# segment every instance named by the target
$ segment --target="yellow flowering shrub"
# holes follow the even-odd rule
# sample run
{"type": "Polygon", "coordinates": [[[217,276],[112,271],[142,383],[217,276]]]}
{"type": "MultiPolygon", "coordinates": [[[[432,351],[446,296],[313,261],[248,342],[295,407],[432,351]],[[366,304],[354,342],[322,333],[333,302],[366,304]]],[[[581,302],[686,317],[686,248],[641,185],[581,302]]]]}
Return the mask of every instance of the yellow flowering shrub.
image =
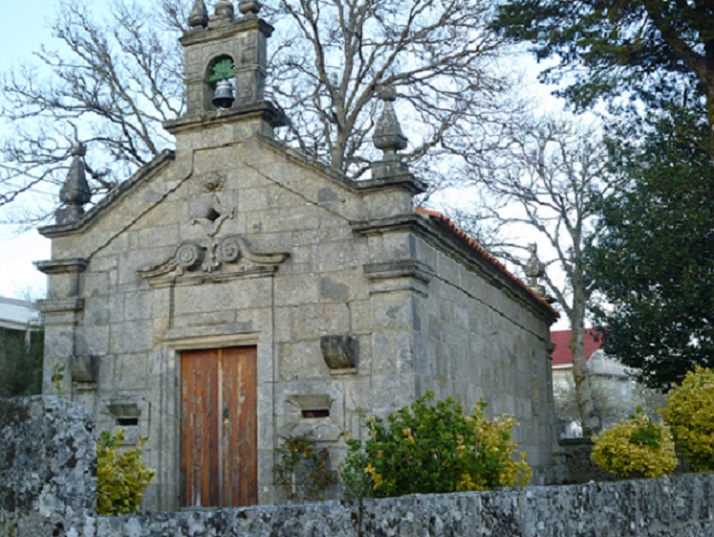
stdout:
{"type": "Polygon", "coordinates": [[[114,435],[107,432],[102,433],[97,443],[97,513],[105,515],[119,515],[136,513],[142,500],[143,492],[149,484],[155,474],[155,470],[147,468],[142,457],[141,446],[146,439],[141,438],[137,447],[118,453],[117,448],[125,438],[122,430],[118,430],[114,435]]]}
{"type": "Polygon", "coordinates": [[[346,491],[346,498],[389,497],[418,493],[442,493],[460,491],[483,490],[527,484],[532,472],[525,460],[525,452],[513,457],[518,447],[511,437],[511,430],[517,423],[513,417],[505,416],[489,419],[484,412],[485,402],[476,406],[472,415],[464,416],[460,405],[450,398],[433,403],[434,394],[428,391],[425,396],[389,415],[386,420],[370,417],[366,419],[369,437],[364,443],[354,439],[348,440],[349,450],[345,461],[340,468],[346,491]]]}
{"type": "Polygon", "coordinates": [[[675,386],[665,398],[667,406],[660,410],[660,414],[672,429],[675,441],[682,454],[693,469],[700,472],[714,471],[714,370],[697,366],[694,371],[687,373],[681,385],[675,386]]]}
{"type": "Polygon", "coordinates": [[[605,429],[598,435],[593,437],[594,447],[591,458],[597,466],[621,478],[636,477],[659,477],[671,473],[677,465],[677,461],[671,432],[666,425],[655,423],[639,412],[637,415],[605,429]]]}

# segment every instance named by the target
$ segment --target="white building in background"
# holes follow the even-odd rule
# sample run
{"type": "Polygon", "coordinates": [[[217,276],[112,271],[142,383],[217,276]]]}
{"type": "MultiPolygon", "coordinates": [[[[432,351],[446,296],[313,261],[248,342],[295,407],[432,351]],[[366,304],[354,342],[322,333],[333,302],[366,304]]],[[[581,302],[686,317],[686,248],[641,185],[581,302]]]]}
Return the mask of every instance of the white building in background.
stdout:
{"type": "Polygon", "coordinates": [[[42,332],[41,328],[42,319],[36,307],[32,302],[8,298],[0,297],[0,397],[10,397],[18,395],[39,393],[41,385],[42,357],[42,332]]]}
{"type": "Polygon", "coordinates": [[[0,330],[21,333],[26,333],[29,326],[40,323],[40,318],[39,313],[36,307],[32,302],[16,299],[0,297],[0,330]]]}
{"type": "MultiPolygon", "coordinates": [[[[586,329],[585,338],[585,350],[588,368],[593,377],[607,382],[610,387],[622,397],[630,397],[633,392],[634,382],[628,368],[616,359],[607,356],[602,349],[602,343],[599,338],[598,332],[592,329],[586,329]]],[[[551,341],[555,347],[552,356],[553,386],[555,390],[573,387],[573,361],[569,345],[571,330],[551,331],[551,341]]]]}
{"type": "MultiPolygon", "coordinates": [[[[585,329],[585,350],[588,369],[591,375],[596,401],[596,409],[600,414],[606,425],[615,422],[633,412],[637,404],[635,391],[636,383],[632,375],[632,371],[615,358],[607,356],[602,349],[602,342],[598,332],[593,329],[585,329]]],[[[567,414],[568,406],[567,398],[571,398],[574,388],[572,352],[569,347],[571,330],[551,331],[551,342],[555,346],[552,356],[553,389],[557,408],[567,414]]],[[[581,435],[579,423],[571,420],[569,416],[561,415],[561,437],[576,437],[581,435]]]]}

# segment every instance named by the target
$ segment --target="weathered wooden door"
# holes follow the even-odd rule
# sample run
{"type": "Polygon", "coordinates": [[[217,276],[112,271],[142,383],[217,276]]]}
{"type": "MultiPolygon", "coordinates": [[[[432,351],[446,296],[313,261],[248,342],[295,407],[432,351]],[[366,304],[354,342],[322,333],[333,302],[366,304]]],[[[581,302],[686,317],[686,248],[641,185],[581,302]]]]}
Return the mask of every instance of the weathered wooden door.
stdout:
{"type": "Polygon", "coordinates": [[[252,347],[183,351],[181,359],[181,500],[184,507],[215,507],[252,505],[257,503],[257,460],[256,349],[252,347]]]}

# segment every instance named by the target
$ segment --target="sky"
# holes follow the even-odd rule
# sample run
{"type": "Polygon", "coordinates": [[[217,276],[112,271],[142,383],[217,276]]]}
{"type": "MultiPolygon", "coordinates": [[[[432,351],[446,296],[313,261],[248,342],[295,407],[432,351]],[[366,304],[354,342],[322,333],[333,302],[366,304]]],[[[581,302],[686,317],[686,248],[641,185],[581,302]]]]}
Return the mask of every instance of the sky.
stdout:
{"type": "MultiPolygon", "coordinates": [[[[40,298],[45,295],[46,277],[36,270],[32,262],[51,258],[49,241],[43,238],[34,230],[22,232],[16,226],[0,223],[0,296],[15,298],[40,298]]],[[[41,43],[51,42],[51,30],[46,20],[52,18],[58,3],[54,0],[23,0],[19,2],[2,0],[3,19],[5,23],[0,33],[0,71],[4,72],[22,62],[30,59],[32,51],[37,50],[41,43]]],[[[7,217],[3,214],[0,221],[4,221],[7,217]]]]}

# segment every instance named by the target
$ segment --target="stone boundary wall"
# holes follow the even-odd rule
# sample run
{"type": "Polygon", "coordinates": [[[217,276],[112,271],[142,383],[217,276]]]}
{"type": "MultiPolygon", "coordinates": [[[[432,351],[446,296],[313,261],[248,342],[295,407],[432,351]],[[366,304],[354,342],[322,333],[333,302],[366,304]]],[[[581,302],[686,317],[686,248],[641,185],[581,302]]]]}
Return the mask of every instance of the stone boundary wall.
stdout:
{"type": "Polygon", "coordinates": [[[693,474],[671,478],[528,488],[493,492],[413,496],[384,500],[372,500],[359,504],[332,502],[316,504],[185,511],[174,513],[120,517],[95,516],[95,488],[94,425],[91,417],[78,405],[54,398],[33,397],[24,399],[0,400],[0,535],[11,537],[204,537],[488,537],[577,537],[581,536],[686,537],[714,535],[714,474],[693,474]]]}
{"type": "Polygon", "coordinates": [[[584,536],[688,537],[714,535],[714,474],[701,474],[674,478],[552,487],[534,487],[519,491],[511,490],[495,492],[413,496],[393,499],[367,501],[361,506],[330,502],[297,506],[274,506],[208,511],[193,511],[147,516],[85,518],[72,524],[67,534],[71,537],[186,537],[209,536],[234,537],[361,537],[575,537],[584,536]]]}
{"type": "Polygon", "coordinates": [[[96,506],[96,459],[93,417],[80,405],[54,397],[33,396],[25,398],[0,399],[0,536],[27,536],[38,537],[63,535],[66,524],[73,518],[94,513],[96,506]]]}

